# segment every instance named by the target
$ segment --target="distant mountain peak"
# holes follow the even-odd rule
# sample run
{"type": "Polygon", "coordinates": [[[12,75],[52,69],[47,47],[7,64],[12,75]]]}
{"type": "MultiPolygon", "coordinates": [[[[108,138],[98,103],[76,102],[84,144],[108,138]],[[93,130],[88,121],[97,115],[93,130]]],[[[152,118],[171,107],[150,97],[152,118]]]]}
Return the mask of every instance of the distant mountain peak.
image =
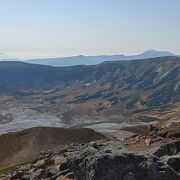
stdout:
{"type": "Polygon", "coordinates": [[[141,54],[142,55],[146,55],[159,56],[176,56],[174,54],[168,51],[162,51],[152,50],[148,50],[141,54]]]}

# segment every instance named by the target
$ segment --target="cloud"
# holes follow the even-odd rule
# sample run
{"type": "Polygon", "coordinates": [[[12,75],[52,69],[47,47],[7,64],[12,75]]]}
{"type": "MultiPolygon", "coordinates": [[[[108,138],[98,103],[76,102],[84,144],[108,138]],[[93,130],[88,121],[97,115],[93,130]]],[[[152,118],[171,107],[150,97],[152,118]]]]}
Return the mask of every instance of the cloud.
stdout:
{"type": "Polygon", "coordinates": [[[0,60],[7,60],[12,58],[8,55],[4,53],[0,52],[0,60]]]}

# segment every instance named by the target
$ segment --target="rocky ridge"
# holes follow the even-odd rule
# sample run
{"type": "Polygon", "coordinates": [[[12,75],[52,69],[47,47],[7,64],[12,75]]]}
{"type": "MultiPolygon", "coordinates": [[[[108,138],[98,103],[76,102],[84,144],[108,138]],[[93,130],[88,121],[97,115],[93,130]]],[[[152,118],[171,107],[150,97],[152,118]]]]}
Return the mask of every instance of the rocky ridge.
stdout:
{"type": "Polygon", "coordinates": [[[146,155],[135,153],[125,148],[123,144],[118,140],[100,140],[100,141],[83,144],[73,143],[69,145],[59,147],[51,151],[46,152],[42,152],[38,159],[32,163],[27,164],[13,168],[8,171],[0,176],[1,180],[16,180],[14,179],[31,180],[45,179],[54,180],[70,180],[74,179],[79,180],[142,180],[146,179],[149,180],[169,180],[170,177],[173,180],[179,180],[180,176],[178,175],[179,171],[179,166],[178,159],[174,159],[180,151],[180,143],[176,141],[175,145],[169,144],[165,149],[170,146],[174,156],[170,158],[166,161],[161,157],[165,157],[157,151],[153,154],[149,155],[146,155]]]}

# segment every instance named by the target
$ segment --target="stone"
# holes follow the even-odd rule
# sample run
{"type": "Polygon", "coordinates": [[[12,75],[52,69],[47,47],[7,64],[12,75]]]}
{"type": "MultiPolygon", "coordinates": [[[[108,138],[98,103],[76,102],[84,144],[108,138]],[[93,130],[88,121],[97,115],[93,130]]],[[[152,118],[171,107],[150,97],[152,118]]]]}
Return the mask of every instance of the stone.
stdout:
{"type": "Polygon", "coordinates": [[[153,153],[154,155],[158,157],[167,156],[175,155],[179,153],[180,151],[180,141],[176,141],[176,142],[169,143],[162,146],[157,150],[153,153]]]}
{"type": "Polygon", "coordinates": [[[70,178],[69,178],[62,175],[62,176],[57,177],[56,180],[75,180],[70,178]]]}
{"type": "Polygon", "coordinates": [[[157,137],[153,139],[152,138],[152,143],[159,142],[163,140],[163,138],[161,137],[157,137]]]}
{"type": "Polygon", "coordinates": [[[67,163],[63,162],[62,164],[61,162],[59,169],[60,171],[64,171],[64,170],[68,169],[68,167],[67,163]]]}
{"type": "Polygon", "coordinates": [[[20,178],[23,180],[30,180],[30,174],[25,174],[20,178]]]}
{"type": "Polygon", "coordinates": [[[135,139],[135,143],[139,142],[140,140],[140,136],[136,136],[135,139]]]}
{"type": "Polygon", "coordinates": [[[112,150],[108,149],[107,150],[106,148],[105,153],[112,153],[112,150]]]}
{"type": "Polygon", "coordinates": [[[54,155],[56,156],[52,156],[51,158],[52,162],[53,160],[55,165],[56,165],[60,164],[64,162],[66,162],[67,158],[65,156],[61,155],[54,155]]]}
{"type": "Polygon", "coordinates": [[[45,171],[44,169],[38,169],[38,170],[33,172],[31,175],[31,176],[30,180],[38,179],[41,178],[41,177],[45,171]]]}
{"type": "Polygon", "coordinates": [[[70,172],[66,174],[65,177],[72,179],[74,179],[74,173],[72,172],[70,172]]]}
{"type": "Polygon", "coordinates": [[[170,157],[167,162],[168,165],[174,169],[172,170],[174,170],[178,173],[180,173],[180,157],[170,157]]]}
{"type": "Polygon", "coordinates": [[[33,164],[28,163],[30,164],[26,164],[19,167],[19,170],[24,171],[30,169],[31,169],[32,165],[33,164]]]}
{"type": "Polygon", "coordinates": [[[152,142],[152,138],[146,138],[145,141],[146,145],[149,146],[150,146],[150,145],[152,142]]]}
{"type": "Polygon", "coordinates": [[[22,175],[23,177],[23,172],[21,171],[15,171],[11,177],[10,180],[21,179],[22,175]]]}
{"type": "Polygon", "coordinates": [[[67,148],[61,148],[59,151],[60,154],[64,154],[64,153],[68,152],[67,148]]]}
{"type": "MultiPolygon", "coordinates": [[[[104,154],[104,151],[100,149],[99,151],[89,151],[88,155],[83,151],[78,152],[78,157],[76,152],[72,153],[69,157],[67,162],[68,166],[71,170],[77,177],[77,179],[82,180],[86,179],[89,180],[93,179],[94,180],[145,180],[143,179],[150,180],[160,180],[158,179],[166,180],[170,177],[175,180],[179,180],[179,176],[169,167],[164,165],[164,163],[159,163],[157,158],[149,156],[139,155],[129,152],[124,149],[113,149],[113,152],[108,154],[104,154]],[[161,168],[163,172],[160,171],[161,168]]],[[[118,143],[114,141],[114,145],[113,143],[106,144],[108,145],[104,147],[108,149],[109,145],[112,148],[118,147],[118,143]]]]}
{"type": "Polygon", "coordinates": [[[166,133],[166,137],[169,138],[176,137],[174,138],[179,138],[180,136],[180,129],[175,130],[171,131],[170,131],[166,133]]]}
{"type": "Polygon", "coordinates": [[[38,161],[34,164],[32,165],[35,167],[39,167],[43,165],[44,165],[45,161],[45,159],[42,159],[38,161]]]}
{"type": "Polygon", "coordinates": [[[89,145],[94,148],[97,149],[99,149],[97,143],[95,142],[90,142],[89,145]]]}
{"type": "Polygon", "coordinates": [[[124,178],[123,180],[137,180],[135,177],[135,175],[133,173],[129,172],[124,178]]]}
{"type": "Polygon", "coordinates": [[[66,170],[60,172],[60,175],[65,175],[71,172],[71,170],[70,169],[66,169],[66,170]]]}

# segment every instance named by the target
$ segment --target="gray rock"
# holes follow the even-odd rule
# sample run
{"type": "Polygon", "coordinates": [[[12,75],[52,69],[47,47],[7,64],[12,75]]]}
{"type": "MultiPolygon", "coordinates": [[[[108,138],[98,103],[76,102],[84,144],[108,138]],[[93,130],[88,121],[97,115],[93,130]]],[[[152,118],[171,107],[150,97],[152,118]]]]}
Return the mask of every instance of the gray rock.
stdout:
{"type": "Polygon", "coordinates": [[[179,153],[180,151],[180,141],[175,141],[177,142],[173,142],[162,146],[157,150],[154,152],[154,155],[158,157],[167,156],[175,155],[179,153]]]}
{"type": "Polygon", "coordinates": [[[71,172],[71,170],[70,169],[66,169],[66,170],[60,172],[60,175],[65,175],[71,172]]]}
{"type": "Polygon", "coordinates": [[[152,142],[152,138],[146,138],[145,141],[146,145],[149,146],[150,146],[150,145],[152,142]]]}
{"type": "Polygon", "coordinates": [[[178,173],[180,174],[180,156],[178,157],[170,157],[167,162],[168,165],[174,169],[172,170],[174,170],[178,173]]]}
{"type": "Polygon", "coordinates": [[[36,167],[40,167],[40,166],[44,165],[45,161],[45,159],[42,159],[38,161],[32,166],[36,167]]]}
{"type": "Polygon", "coordinates": [[[59,169],[60,171],[64,171],[64,170],[68,169],[68,167],[67,163],[63,162],[65,163],[61,163],[59,169]]]}
{"type": "Polygon", "coordinates": [[[20,178],[23,180],[30,180],[30,174],[25,174],[20,178]]]}
{"type": "Polygon", "coordinates": [[[64,176],[71,179],[74,179],[74,173],[72,172],[69,173],[64,176]]]}
{"type": "Polygon", "coordinates": [[[40,179],[43,174],[45,171],[44,169],[37,169],[39,170],[35,171],[31,174],[31,176],[30,180],[40,179]]]}
{"type": "Polygon", "coordinates": [[[123,180],[137,180],[135,177],[135,175],[133,173],[129,172],[124,178],[123,180]]]}
{"type": "Polygon", "coordinates": [[[129,152],[124,149],[114,149],[112,147],[119,147],[118,142],[110,142],[106,144],[105,149],[112,148],[114,152],[107,154],[103,148],[98,151],[91,151],[87,152],[83,150],[79,152],[72,153],[68,159],[68,166],[74,174],[77,179],[82,180],[86,179],[87,180],[145,180],[168,180],[171,176],[171,179],[178,180],[180,178],[170,167],[166,166],[162,163],[158,162],[159,159],[154,157],[149,156],[139,155],[129,152]]]}
{"type": "Polygon", "coordinates": [[[22,175],[23,177],[23,172],[21,171],[15,171],[12,175],[10,179],[13,180],[17,179],[21,179],[22,175]]]}
{"type": "Polygon", "coordinates": [[[112,153],[112,150],[108,149],[107,150],[106,148],[105,153],[112,153]]]}
{"type": "Polygon", "coordinates": [[[97,149],[99,149],[97,143],[95,142],[90,142],[89,145],[94,148],[97,149]]]}

